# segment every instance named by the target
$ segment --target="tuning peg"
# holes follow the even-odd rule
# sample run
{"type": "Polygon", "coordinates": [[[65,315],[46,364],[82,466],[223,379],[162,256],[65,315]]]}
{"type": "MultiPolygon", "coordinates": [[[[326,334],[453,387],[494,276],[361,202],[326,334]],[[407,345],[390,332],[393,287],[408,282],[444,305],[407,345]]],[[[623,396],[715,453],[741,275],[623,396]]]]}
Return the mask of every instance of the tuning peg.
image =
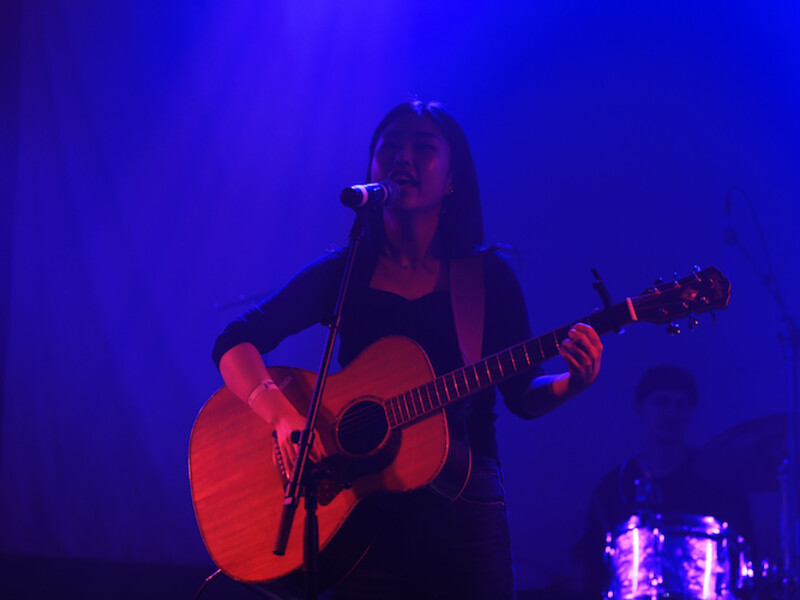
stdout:
{"type": "Polygon", "coordinates": [[[660,293],[658,287],[664,283],[663,278],[658,278],[653,281],[651,286],[645,289],[643,293],[647,294],[656,293],[660,293]]]}
{"type": "Polygon", "coordinates": [[[689,319],[688,323],[689,327],[690,330],[693,331],[698,327],[699,323],[699,321],[693,313],[689,315],[689,319]]]}
{"type": "Polygon", "coordinates": [[[678,323],[673,321],[667,326],[666,331],[669,335],[676,335],[680,334],[681,330],[679,325],[678,323]]]}
{"type": "Polygon", "coordinates": [[[701,281],[701,279],[698,273],[702,270],[701,269],[698,265],[694,265],[692,270],[696,281],[701,281]]]}
{"type": "Polygon", "coordinates": [[[716,315],[713,311],[709,311],[710,316],[711,316],[712,322],[715,326],[717,323],[717,319],[716,315]]]}

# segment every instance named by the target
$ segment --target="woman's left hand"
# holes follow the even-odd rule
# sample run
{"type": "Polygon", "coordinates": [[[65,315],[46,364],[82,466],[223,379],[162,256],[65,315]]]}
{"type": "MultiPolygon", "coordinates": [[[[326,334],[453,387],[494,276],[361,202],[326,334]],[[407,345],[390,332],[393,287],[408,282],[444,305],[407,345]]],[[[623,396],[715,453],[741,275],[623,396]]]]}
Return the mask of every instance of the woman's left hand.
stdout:
{"type": "Polygon", "coordinates": [[[567,339],[562,342],[559,349],[560,354],[567,364],[570,374],[571,387],[580,389],[593,383],[599,374],[603,345],[599,336],[593,328],[583,323],[578,323],[569,330],[567,339]]]}

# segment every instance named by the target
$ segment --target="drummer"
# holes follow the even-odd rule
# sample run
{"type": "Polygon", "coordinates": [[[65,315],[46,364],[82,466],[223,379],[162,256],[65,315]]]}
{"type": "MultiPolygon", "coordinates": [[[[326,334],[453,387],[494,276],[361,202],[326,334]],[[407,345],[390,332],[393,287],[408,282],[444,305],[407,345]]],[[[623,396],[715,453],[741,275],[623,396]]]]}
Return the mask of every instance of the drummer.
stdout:
{"type": "Polygon", "coordinates": [[[698,403],[698,394],[695,379],[689,372],[677,366],[665,364],[649,368],[643,375],[635,391],[635,410],[641,422],[643,446],[640,452],[622,462],[603,477],[593,492],[584,533],[574,550],[575,556],[583,566],[586,598],[600,598],[609,579],[604,557],[606,535],[635,514],[650,512],[710,516],[721,522],[727,522],[733,530],[751,540],[752,522],[746,492],[712,488],[694,466],[698,451],[686,442],[686,431],[698,403]]]}

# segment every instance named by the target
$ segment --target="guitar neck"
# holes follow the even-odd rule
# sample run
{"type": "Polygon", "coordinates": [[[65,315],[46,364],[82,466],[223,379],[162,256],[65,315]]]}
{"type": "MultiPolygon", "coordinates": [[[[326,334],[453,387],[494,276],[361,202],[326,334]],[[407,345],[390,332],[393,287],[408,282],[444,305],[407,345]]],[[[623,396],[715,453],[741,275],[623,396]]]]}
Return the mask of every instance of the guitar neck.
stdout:
{"type": "Polygon", "coordinates": [[[553,358],[558,355],[560,342],[566,338],[570,328],[579,322],[587,323],[600,335],[615,331],[628,324],[638,320],[634,306],[629,298],[603,311],[595,312],[583,318],[490,356],[479,361],[441,376],[428,383],[388,399],[384,405],[391,428],[399,427],[440,409],[553,358]]]}

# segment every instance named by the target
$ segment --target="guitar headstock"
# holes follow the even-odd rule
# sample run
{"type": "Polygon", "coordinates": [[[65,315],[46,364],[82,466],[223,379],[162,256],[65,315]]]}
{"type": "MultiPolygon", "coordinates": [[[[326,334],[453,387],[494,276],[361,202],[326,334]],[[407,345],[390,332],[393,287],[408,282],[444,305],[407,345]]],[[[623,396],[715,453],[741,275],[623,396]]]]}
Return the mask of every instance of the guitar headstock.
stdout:
{"type": "Polygon", "coordinates": [[[650,322],[658,325],[671,323],[679,318],[690,317],[693,322],[694,315],[727,308],[730,298],[730,281],[714,266],[703,269],[681,279],[657,284],[647,289],[639,296],[631,298],[638,320],[650,322]]]}

